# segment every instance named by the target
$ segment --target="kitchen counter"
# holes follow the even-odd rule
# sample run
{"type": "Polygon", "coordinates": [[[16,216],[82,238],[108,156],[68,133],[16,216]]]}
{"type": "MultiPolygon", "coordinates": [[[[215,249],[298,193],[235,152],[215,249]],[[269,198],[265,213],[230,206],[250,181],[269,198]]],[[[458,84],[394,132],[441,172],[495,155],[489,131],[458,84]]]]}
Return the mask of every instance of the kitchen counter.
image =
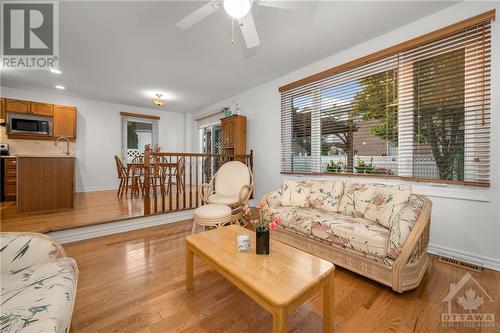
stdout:
{"type": "Polygon", "coordinates": [[[76,156],[72,154],[71,155],[59,154],[16,154],[15,157],[22,157],[41,158],[76,158],[76,156]]]}
{"type": "Polygon", "coordinates": [[[74,156],[58,155],[44,155],[18,154],[17,157],[17,207],[19,212],[27,212],[74,208],[75,182],[75,160],[74,156]]]}

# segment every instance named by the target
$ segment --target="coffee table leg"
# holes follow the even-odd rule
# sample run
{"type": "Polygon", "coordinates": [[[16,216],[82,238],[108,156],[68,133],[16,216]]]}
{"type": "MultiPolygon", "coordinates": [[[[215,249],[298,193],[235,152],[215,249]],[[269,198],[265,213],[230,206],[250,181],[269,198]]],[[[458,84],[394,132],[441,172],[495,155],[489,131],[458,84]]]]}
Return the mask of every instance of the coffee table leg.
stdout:
{"type": "Polygon", "coordinates": [[[288,317],[287,310],[284,308],[278,308],[273,314],[273,333],[283,333],[288,332],[288,317]]]}
{"type": "Polygon", "coordinates": [[[193,287],[193,275],[194,255],[193,253],[187,244],[186,247],[186,276],[185,285],[187,290],[191,290],[193,287]]]}
{"type": "Polygon", "coordinates": [[[328,277],[328,282],[323,289],[323,306],[324,310],[323,317],[324,333],[332,333],[334,329],[334,321],[333,306],[334,308],[333,299],[334,301],[333,292],[333,272],[329,278],[328,277]]]}

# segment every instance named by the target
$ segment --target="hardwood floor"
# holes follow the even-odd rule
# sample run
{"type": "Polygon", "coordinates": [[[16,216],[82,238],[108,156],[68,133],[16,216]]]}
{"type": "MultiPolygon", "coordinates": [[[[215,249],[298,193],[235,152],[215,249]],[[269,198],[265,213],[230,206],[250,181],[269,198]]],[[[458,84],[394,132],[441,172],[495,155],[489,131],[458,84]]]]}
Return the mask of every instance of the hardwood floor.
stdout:
{"type": "MultiPolygon", "coordinates": [[[[144,204],[143,197],[131,198],[130,195],[119,198],[116,195],[116,190],[101,191],[76,193],[75,204],[75,208],[62,210],[27,213],[18,213],[15,201],[4,202],[0,203],[0,231],[10,231],[39,232],[44,233],[116,221],[140,217],[144,216],[144,204]]],[[[152,202],[151,207],[152,213],[164,211],[171,211],[169,202],[165,202],[162,207],[161,197],[156,198],[157,206],[154,205],[155,198],[151,197],[152,202]]],[[[171,207],[183,209],[183,198],[180,197],[178,204],[174,194],[171,207]]],[[[191,203],[195,204],[195,192],[193,189],[192,193],[193,197],[191,203]]],[[[186,204],[189,205],[189,199],[186,204]]]]}
{"type": "MultiPolygon", "coordinates": [[[[240,332],[270,332],[272,328],[272,316],[219,274],[209,269],[201,260],[195,259],[194,290],[186,291],[184,283],[185,273],[185,238],[191,231],[191,220],[83,241],[64,246],[68,255],[76,259],[80,270],[77,295],[72,328],[74,332],[240,332]]],[[[434,257],[420,288],[401,295],[384,286],[338,267],[335,272],[334,293],[334,320],[336,332],[498,332],[500,315],[500,273],[489,270],[470,273],[492,298],[493,303],[484,297],[485,302],[480,309],[496,316],[496,326],[477,329],[465,328],[441,327],[441,314],[447,310],[443,299],[449,291],[450,283],[457,283],[467,271],[451,265],[439,262],[434,257]]],[[[289,330],[296,332],[322,332],[322,296],[318,295],[289,316],[289,330]]]]}

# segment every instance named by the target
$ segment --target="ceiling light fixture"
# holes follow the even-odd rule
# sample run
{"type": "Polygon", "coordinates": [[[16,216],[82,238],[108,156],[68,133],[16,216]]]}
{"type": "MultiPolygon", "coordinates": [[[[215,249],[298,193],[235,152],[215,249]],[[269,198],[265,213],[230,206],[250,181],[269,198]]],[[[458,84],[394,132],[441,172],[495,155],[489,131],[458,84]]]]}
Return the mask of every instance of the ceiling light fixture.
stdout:
{"type": "Polygon", "coordinates": [[[55,88],[62,90],[65,90],[66,88],[64,86],[60,85],[56,85],[55,88]]]}
{"type": "Polygon", "coordinates": [[[239,19],[245,17],[249,12],[253,4],[253,0],[224,0],[223,2],[223,6],[228,15],[232,17],[234,19],[239,19]]]}
{"type": "Polygon", "coordinates": [[[60,74],[62,73],[59,69],[51,68],[50,71],[51,72],[55,74],[60,74]]]}
{"type": "Polygon", "coordinates": [[[152,102],[156,105],[158,106],[162,106],[166,104],[166,100],[161,98],[164,95],[163,94],[159,94],[156,94],[156,98],[153,98],[152,102]]]}

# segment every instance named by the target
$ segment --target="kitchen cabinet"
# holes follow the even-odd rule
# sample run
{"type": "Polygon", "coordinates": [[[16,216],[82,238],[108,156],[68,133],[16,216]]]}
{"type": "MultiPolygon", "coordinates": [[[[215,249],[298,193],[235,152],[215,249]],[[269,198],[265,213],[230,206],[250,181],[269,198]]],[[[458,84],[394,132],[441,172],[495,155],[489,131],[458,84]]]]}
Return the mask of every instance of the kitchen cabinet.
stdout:
{"type": "Polygon", "coordinates": [[[54,106],[52,104],[36,102],[30,102],[30,113],[43,116],[52,116],[53,114],[53,108],[54,106]]]}
{"type": "Polygon", "coordinates": [[[228,154],[246,154],[246,117],[238,115],[227,117],[221,119],[222,147],[223,153],[228,154]]]}
{"type": "Polygon", "coordinates": [[[0,119],[6,119],[5,106],[5,98],[0,98],[0,119]]]}
{"type": "Polygon", "coordinates": [[[3,183],[4,188],[5,200],[8,201],[16,200],[16,171],[17,159],[14,157],[2,157],[4,160],[4,185],[3,183]]]}
{"type": "Polygon", "coordinates": [[[21,100],[5,98],[1,97],[0,100],[0,119],[4,119],[8,121],[8,113],[22,113],[40,116],[47,117],[47,120],[52,121],[52,135],[42,135],[26,133],[10,133],[8,129],[6,134],[9,139],[49,140],[53,140],[60,136],[64,136],[72,141],[76,141],[77,129],[77,108],[70,106],[55,105],[48,103],[21,100]]]}
{"type": "Polygon", "coordinates": [[[5,111],[7,112],[26,113],[30,113],[30,103],[31,102],[22,100],[10,99],[6,98],[8,99],[5,99],[5,111]]]}
{"type": "Polygon", "coordinates": [[[17,190],[17,206],[18,212],[28,212],[74,208],[75,184],[75,157],[53,156],[17,155],[17,160],[17,190]]]}
{"type": "Polygon", "coordinates": [[[53,136],[55,137],[64,136],[70,139],[76,138],[76,119],[77,115],[75,107],[66,106],[54,105],[53,116],[53,136]]]}

